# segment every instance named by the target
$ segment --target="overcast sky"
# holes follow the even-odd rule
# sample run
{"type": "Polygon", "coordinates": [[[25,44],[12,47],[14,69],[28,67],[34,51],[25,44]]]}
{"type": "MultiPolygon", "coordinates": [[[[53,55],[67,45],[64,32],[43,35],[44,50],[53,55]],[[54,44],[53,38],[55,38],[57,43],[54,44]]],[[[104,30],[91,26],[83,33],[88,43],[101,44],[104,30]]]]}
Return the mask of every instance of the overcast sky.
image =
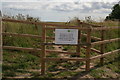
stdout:
{"type": "Polygon", "coordinates": [[[2,11],[3,13],[11,16],[15,15],[19,13],[21,13],[25,15],[29,14],[30,15],[34,17],[39,17],[41,20],[46,21],[56,21],[54,22],[62,21],[60,22],[64,21],[68,21],[74,17],[78,17],[83,20],[85,17],[90,16],[93,18],[91,19],[97,20],[97,21],[101,19],[104,19],[111,11],[111,7],[112,9],[113,5],[119,2],[119,0],[110,0],[108,3],[108,0],[3,0],[2,3],[2,11]]]}

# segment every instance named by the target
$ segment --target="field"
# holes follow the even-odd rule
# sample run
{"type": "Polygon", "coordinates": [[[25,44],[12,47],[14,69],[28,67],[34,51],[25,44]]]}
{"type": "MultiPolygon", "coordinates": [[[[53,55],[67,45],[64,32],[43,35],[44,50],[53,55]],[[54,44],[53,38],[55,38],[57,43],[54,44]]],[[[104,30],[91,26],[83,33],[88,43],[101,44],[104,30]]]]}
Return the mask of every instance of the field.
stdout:
{"type": "MultiPolygon", "coordinates": [[[[84,78],[118,78],[116,79],[120,78],[120,55],[119,53],[110,55],[106,57],[105,58],[105,62],[103,66],[99,65],[99,59],[92,61],[91,66],[91,67],[95,66],[95,68],[92,68],[89,72],[85,72],[84,68],[85,64],[85,62],[68,61],[64,61],[48,62],[47,65],[46,75],[42,76],[41,74],[40,76],[40,56],[41,52],[33,51],[29,51],[9,50],[3,50],[3,78],[77,78],[75,79],[84,78]]],[[[30,48],[40,48],[43,47],[39,45],[41,41],[41,39],[39,38],[19,37],[15,36],[10,36],[4,35],[3,38],[3,45],[8,46],[14,46],[30,48]]],[[[27,34],[40,35],[41,37],[41,27],[43,26],[37,26],[29,24],[16,23],[8,22],[3,22],[3,32],[7,32],[18,33],[27,34]]],[[[74,52],[75,51],[75,47],[67,46],[48,46],[45,48],[50,49],[61,50],[66,51],[70,51],[74,52]]],[[[114,30],[110,31],[106,31],[106,34],[105,39],[110,39],[120,37],[119,32],[119,30],[114,30]]],[[[112,42],[114,43],[106,44],[105,52],[112,51],[120,48],[119,44],[120,42],[112,42]]],[[[93,22],[90,24],[102,25],[110,27],[119,25],[119,22],[111,21],[108,21],[104,22],[93,22]]],[[[46,57],[66,57],[69,55],[63,55],[55,53],[51,53],[46,55],[48,56],[46,57]]],[[[50,36],[54,36],[53,31],[54,30],[49,30],[46,35],[52,37],[50,36]]],[[[92,35],[99,37],[100,37],[100,33],[98,32],[93,32],[92,35]]],[[[82,53],[80,56],[81,57],[85,57],[85,49],[81,49],[82,53]]],[[[55,40],[47,40],[47,42],[52,42],[55,40]]],[[[76,57],[78,56],[72,55],[68,57],[76,57]]],[[[56,24],[65,24],[64,22],[62,23],[53,23],[56,24]]],[[[69,24],[67,25],[77,25],[73,23],[69,24]]],[[[83,38],[82,37],[82,41],[84,41],[87,39],[83,38]]],[[[94,46],[98,49],[99,49],[99,46],[94,46]]],[[[92,55],[96,55],[96,53],[91,53],[92,55]]]]}

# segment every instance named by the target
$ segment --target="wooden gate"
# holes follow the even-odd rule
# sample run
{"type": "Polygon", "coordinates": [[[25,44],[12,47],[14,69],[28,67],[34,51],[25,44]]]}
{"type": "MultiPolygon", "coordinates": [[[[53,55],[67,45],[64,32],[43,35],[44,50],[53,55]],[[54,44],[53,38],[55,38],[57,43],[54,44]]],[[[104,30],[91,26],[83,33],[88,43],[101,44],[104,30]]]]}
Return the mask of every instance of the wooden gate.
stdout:
{"type": "MultiPolygon", "coordinates": [[[[111,54],[120,52],[120,49],[115,50],[110,52],[105,53],[104,50],[105,45],[103,44],[110,43],[116,41],[120,41],[120,38],[116,38],[107,40],[106,41],[104,37],[105,35],[105,31],[107,30],[120,29],[119,27],[105,27],[94,25],[89,24],[87,23],[79,22],[79,25],[77,26],[60,25],[55,24],[51,24],[40,22],[34,22],[24,21],[8,19],[2,19],[3,22],[13,22],[29,24],[38,25],[42,25],[42,36],[36,35],[25,34],[11,33],[5,32],[1,32],[2,35],[21,36],[28,37],[41,38],[42,42],[39,44],[43,46],[39,49],[29,48],[18,47],[12,46],[2,46],[3,49],[8,49],[21,50],[34,51],[38,50],[36,51],[41,51],[41,55],[40,53],[41,59],[41,74],[43,75],[45,74],[46,62],[49,61],[59,61],[57,60],[66,61],[70,61],[68,60],[75,61],[85,61],[86,63],[86,68],[85,66],[86,71],[89,71],[90,69],[90,64],[91,60],[93,60],[99,58],[100,58],[100,61],[101,65],[102,65],[104,61],[104,57],[111,54]],[[78,44],[62,44],[48,43],[47,44],[46,39],[53,39],[54,41],[55,37],[50,37],[46,36],[47,29],[48,30],[54,30],[56,29],[78,29],[78,44]],[[70,54],[79,55],[81,54],[81,48],[82,48],[86,49],[85,58],[78,57],[76,58],[52,58],[46,57],[46,53],[54,52],[62,54],[67,54],[72,55],[70,54]],[[61,46],[65,45],[76,46],[76,52],[67,52],[61,51],[49,50],[45,49],[47,48],[45,47],[50,45],[63,45],[61,46]],[[100,38],[92,36],[91,37],[91,33],[94,31],[99,31],[101,32],[101,36],[100,38]],[[82,36],[86,37],[86,42],[84,43],[81,42],[81,38],[82,36]],[[98,50],[94,48],[92,48],[96,45],[100,45],[101,50],[98,50]],[[95,52],[99,54],[96,56],[91,56],[90,52],[95,52]],[[91,39],[95,40],[93,43],[91,40],[91,39]],[[85,31],[87,33],[81,33],[85,31]]],[[[0,31],[2,31],[1,29],[0,31]]],[[[2,45],[2,42],[1,43],[2,45]]]]}

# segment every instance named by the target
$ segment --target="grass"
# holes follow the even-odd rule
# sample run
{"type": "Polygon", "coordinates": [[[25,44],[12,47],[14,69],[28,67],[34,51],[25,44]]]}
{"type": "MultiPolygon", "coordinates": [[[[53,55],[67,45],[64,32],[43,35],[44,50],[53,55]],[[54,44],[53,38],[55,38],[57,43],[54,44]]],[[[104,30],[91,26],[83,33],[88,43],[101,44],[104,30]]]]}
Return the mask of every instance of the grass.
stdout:
{"type": "MultiPolygon", "coordinates": [[[[4,50],[3,55],[3,77],[11,77],[20,75],[29,74],[33,78],[45,78],[43,79],[50,78],[66,78],[73,77],[77,75],[85,73],[80,70],[77,71],[77,69],[81,69],[81,65],[82,66],[86,63],[82,62],[77,63],[79,62],[64,61],[48,62],[47,65],[47,73],[45,76],[41,76],[40,73],[40,58],[35,56],[34,54],[40,55],[42,53],[40,52],[32,52],[13,50],[4,50]],[[28,54],[31,53],[33,54],[28,54]],[[34,70],[36,71],[31,71],[34,70]]],[[[87,74],[90,76],[91,76],[95,78],[119,78],[119,75],[116,74],[120,74],[120,59],[120,54],[112,54],[112,57],[111,55],[105,58],[105,62],[104,66],[100,66],[96,68],[98,69],[93,69],[87,74]],[[109,74],[110,73],[112,74],[109,74]],[[114,75],[115,74],[117,75],[114,75]]],[[[41,33],[42,31],[41,26],[34,27],[36,26],[35,25],[25,24],[15,23],[7,22],[5,23],[4,21],[3,26],[3,32],[23,33],[27,34],[40,35],[41,37],[41,33]]],[[[26,37],[19,37],[7,36],[3,36],[3,45],[9,46],[28,47],[38,48],[43,47],[38,44],[39,43],[41,42],[41,39],[38,38],[38,39],[26,37]]],[[[119,37],[118,32],[120,31],[118,30],[113,30],[111,31],[106,31],[106,34],[105,39],[115,38],[119,37]]],[[[120,42],[115,42],[106,45],[105,52],[111,51],[120,48],[119,44],[118,43],[120,42]]],[[[118,22],[103,22],[99,23],[93,23],[96,24],[110,26],[118,26],[118,22]]],[[[71,51],[74,52],[76,51],[74,46],[63,46],[63,50],[71,52],[71,51]]],[[[50,53],[52,54],[47,54],[47,57],[61,57],[56,53],[50,53]]],[[[47,36],[54,36],[53,30],[49,30],[51,31],[47,31],[47,36]]],[[[85,57],[85,49],[81,49],[81,53],[80,57],[85,57]]],[[[92,35],[99,37],[100,37],[100,32],[93,32],[92,35]]],[[[50,49],[54,49],[54,47],[52,46],[48,46],[45,48],[50,49]]],[[[82,43],[84,43],[86,39],[84,36],[82,39],[82,43]]],[[[94,60],[94,64],[98,64],[99,62],[99,60],[95,61],[94,60]]],[[[100,49],[99,46],[95,46],[95,48],[100,49]]],[[[75,55],[71,55],[70,57],[76,57],[75,55]]],[[[92,56],[97,54],[95,54],[95,53],[91,53],[92,56]]],[[[57,24],[65,24],[63,23],[54,23],[57,24]]],[[[47,42],[51,42],[51,40],[47,40],[47,42]]],[[[94,40],[91,41],[94,42],[94,40]]]]}
{"type": "Polygon", "coordinates": [[[119,68],[120,64],[118,62],[114,61],[110,62],[109,62],[103,66],[100,67],[96,69],[91,70],[90,75],[94,77],[95,78],[120,78],[119,73],[120,75],[120,66],[119,68]]]}
{"type": "Polygon", "coordinates": [[[92,76],[96,78],[102,78],[100,77],[104,76],[104,74],[106,71],[99,69],[101,70],[94,70],[89,74],[92,76]]]}
{"type": "Polygon", "coordinates": [[[3,56],[3,66],[2,64],[3,68],[3,76],[9,76],[13,75],[13,74],[7,75],[10,73],[14,73],[15,76],[15,74],[20,73],[24,73],[24,70],[29,69],[39,69],[39,64],[40,62],[38,57],[31,55],[27,53],[23,52],[19,51],[21,52],[15,51],[11,51],[7,52],[9,51],[4,51],[3,56]],[[23,71],[20,72],[19,68],[20,69],[23,71]]]}

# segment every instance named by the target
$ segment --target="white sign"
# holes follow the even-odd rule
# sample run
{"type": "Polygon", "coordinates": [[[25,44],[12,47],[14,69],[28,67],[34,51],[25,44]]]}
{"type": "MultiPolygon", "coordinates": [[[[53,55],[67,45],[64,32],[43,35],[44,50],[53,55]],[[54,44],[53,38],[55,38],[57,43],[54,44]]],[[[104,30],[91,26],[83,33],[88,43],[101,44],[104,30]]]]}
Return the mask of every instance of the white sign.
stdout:
{"type": "Polygon", "coordinates": [[[78,44],[78,29],[55,29],[55,44],[78,44]]]}

